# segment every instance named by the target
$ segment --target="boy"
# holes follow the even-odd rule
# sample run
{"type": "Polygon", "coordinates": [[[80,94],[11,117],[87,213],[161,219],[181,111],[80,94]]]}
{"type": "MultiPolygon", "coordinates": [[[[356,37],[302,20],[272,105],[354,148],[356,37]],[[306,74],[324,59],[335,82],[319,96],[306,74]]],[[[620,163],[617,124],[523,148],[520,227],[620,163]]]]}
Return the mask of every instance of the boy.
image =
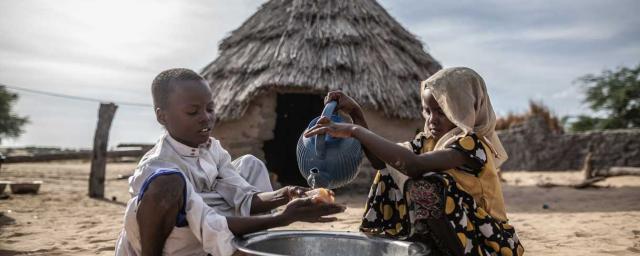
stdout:
{"type": "Polygon", "coordinates": [[[124,227],[116,246],[116,255],[231,255],[234,250],[230,242],[234,236],[290,224],[296,221],[321,222],[335,220],[324,216],[344,211],[344,207],[333,204],[315,204],[308,198],[292,199],[304,196],[305,188],[287,186],[276,191],[272,191],[264,164],[253,156],[244,156],[232,162],[230,156],[221,146],[219,141],[209,136],[215,121],[214,104],[208,83],[196,73],[187,69],[170,69],[160,73],[153,81],[152,92],[157,120],[168,131],[141,160],[133,176],[129,179],[131,198],[125,212],[124,227]],[[255,216],[250,214],[267,212],[283,204],[288,204],[283,212],[269,215],[255,216]]]}

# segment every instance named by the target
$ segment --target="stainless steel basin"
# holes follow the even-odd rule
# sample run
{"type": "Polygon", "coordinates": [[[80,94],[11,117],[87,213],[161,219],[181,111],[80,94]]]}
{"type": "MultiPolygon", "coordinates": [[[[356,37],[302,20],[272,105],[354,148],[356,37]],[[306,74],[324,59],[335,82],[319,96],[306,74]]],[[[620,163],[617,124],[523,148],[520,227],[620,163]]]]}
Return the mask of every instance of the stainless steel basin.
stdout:
{"type": "Polygon", "coordinates": [[[342,255],[351,256],[365,255],[370,256],[413,255],[429,255],[430,251],[427,247],[421,244],[374,237],[369,237],[359,233],[322,231],[302,231],[288,230],[286,231],[268,231],[255,233],[235,238],[233,242],[238,249],[235,255],[258,255],[262,256],[293,255],[307,256],[324,255],[338,256],[342,255]]]}

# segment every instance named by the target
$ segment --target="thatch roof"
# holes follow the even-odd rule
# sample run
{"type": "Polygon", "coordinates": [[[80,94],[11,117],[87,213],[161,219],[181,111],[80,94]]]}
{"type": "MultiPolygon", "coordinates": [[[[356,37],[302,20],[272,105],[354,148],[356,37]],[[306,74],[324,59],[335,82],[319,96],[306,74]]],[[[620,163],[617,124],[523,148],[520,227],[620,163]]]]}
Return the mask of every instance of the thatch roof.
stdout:
{"type": "Polygon", "coordinates": [[[441,68],[440,64],[425,51],[421,42],[394,19],[374,0],[271,0],[262,5],[259,10],[220,44],[218,58],[203,69],[202,73],[211,85],[219,119],[228,120],[240,118],[254,97],[268,90],[283,92],[309,92],[323,94],[331,90],[340,89],[356,99],[364,107],[379,110],[389,117],[416,119],[420,117],[419,83],[441,68]]]}

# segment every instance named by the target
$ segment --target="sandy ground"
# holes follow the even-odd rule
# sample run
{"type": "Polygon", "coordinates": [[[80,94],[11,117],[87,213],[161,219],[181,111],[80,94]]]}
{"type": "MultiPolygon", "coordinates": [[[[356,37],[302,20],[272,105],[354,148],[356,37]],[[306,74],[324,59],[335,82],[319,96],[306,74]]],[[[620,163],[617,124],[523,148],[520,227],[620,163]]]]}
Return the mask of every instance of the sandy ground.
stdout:
{"type": "MultiPolygon", "coordinates": [[[[126,180],[116,180],[118,174],[128,174],[136,165],[131,163],[110,163],[107,168],[106,201],[87,198],[89,163],[65,162],[59,163],[17,164],[1,166],[0,180],[40,180],[45,181],[38,195],[10,195],[9,199],[0,200],[0,255],[113,255],[114,245],[121,227],[125,201],[129,199],[126,180]]],[[[504,175],[507,181],[503,186],[511,223],[515,226],[524,245],[528,255],[640,255],[640,177],[615,177],[597,184],[601,187],[579,190],[565,187],[539,188],[534,185],[541,181],[550,181],[558,183],[578,182],[581,177],[579,172],[509,172],[504,175]],[[542,209],[546,203],[549,209],[542,209]]],[[[300,229],[357,231],[366,195],[361,190],[338,190],[338,202],[348,205],[347,212],[337,215],[339,221],[323,224],[296,223],[283,229],[300,229]]]]}

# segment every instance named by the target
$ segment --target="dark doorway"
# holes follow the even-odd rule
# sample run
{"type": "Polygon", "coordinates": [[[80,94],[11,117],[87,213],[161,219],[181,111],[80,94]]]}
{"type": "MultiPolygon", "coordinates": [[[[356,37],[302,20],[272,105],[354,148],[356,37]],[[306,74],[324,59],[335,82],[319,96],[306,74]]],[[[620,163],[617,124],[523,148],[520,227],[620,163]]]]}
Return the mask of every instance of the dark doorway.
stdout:
{"type": "Polygon", "coordinates": [[[320,115],[323,109],[323,97],[319,95],[307,94],[278,94],[276,110],[277,116],[273,139],[265,142],[264,145],[265,158],[268,169],[278,175],[278,181],[283,185],[294,185],[307,186],[306,179],[299,173],[296,157],[296,148],[299,137],[312,119],[320,115]]]}

